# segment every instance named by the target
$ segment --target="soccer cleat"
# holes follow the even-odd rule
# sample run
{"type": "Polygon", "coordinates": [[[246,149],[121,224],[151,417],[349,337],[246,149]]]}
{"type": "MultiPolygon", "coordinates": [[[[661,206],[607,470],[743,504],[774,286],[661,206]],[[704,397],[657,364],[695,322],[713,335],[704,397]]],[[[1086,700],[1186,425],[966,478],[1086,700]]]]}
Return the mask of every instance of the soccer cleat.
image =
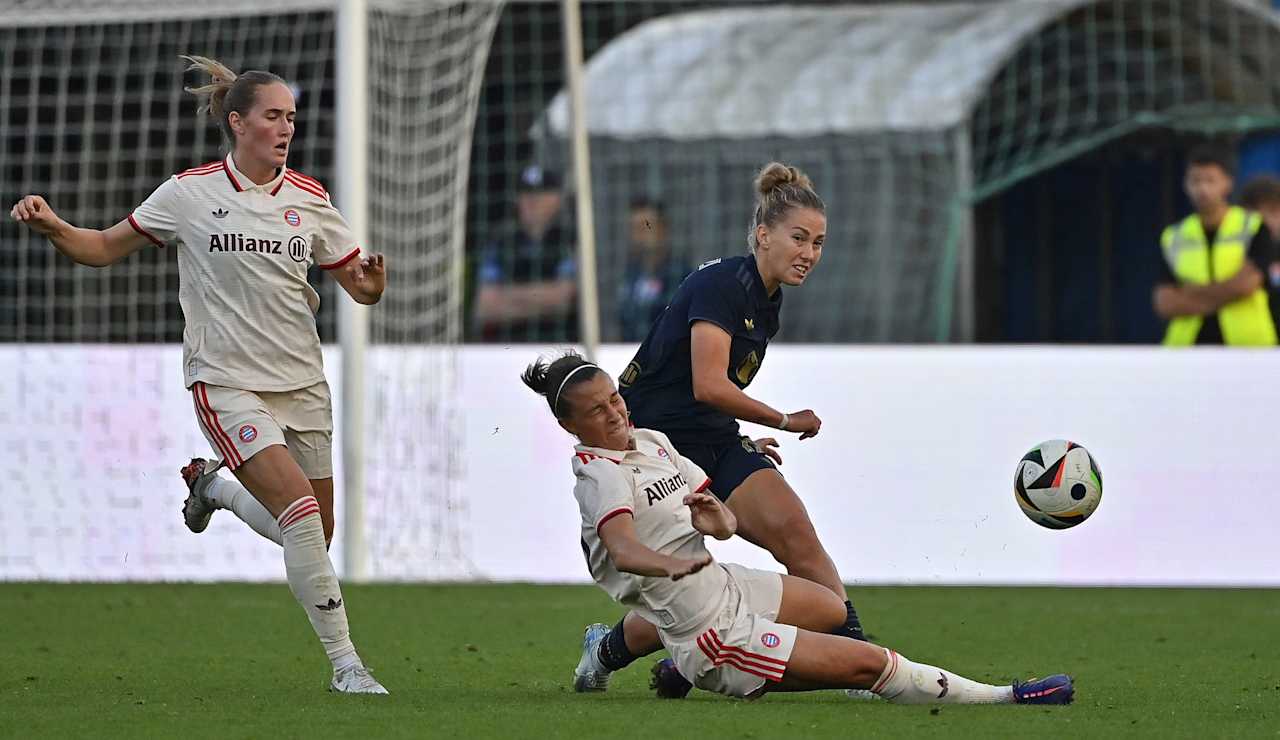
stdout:
{"type": "Polygon", "coordinates": [[[222,466],[220,462],[209,471],[207,461],[201,458],[193,458],[189,464],[180,470],[181,475],[188,488],[189,493],[182,507],[184,521],[189,530],[196,534],[202,532],[207,528],[215,507],[205,494],[209,485],[215,477],[217,469],[222,466]]]}
{"type": "Polygon", "coordinates": [[[1056,674],[1043,679],[1033,679],[1026,682],[1016,683],[1012,686],[1016,704],[1064,705],[1072,703],[1074,696],[1074,689],[1072,677],[1064,674],[1056,674]]]}
{"type": "Polygon", "coordinates": [[[866,701],[871,701],[880,699],[879,695],[867,689],[846,689],[845,692],[846,696],[851,699],[866,701]]]}
{"type": "Polygon", "coordinates": [[[390,694],[371,674],[367,668],[362,665],[356,665],[334,673],[329,690],[336,693],[385,695],[390,694]]]}
{"type": "Polygon", "coordinates": [[[582,656],[574,672],[574,690],[579,693],[592,692],[602,692],[607,690],[611,673],[602,663],[599,657],[599,645],[608,635],[611,629],[607,624],[595,623],[587,627],[584,634],[582,656]]]}
{"type": "Polygon", "coordinates": [[[654,664],[651,673],[650,688],[654,690],[658,698],[671,699],[682,699],[692,690],[692,684],[679,672],[671,658],[665,658],[654,664]]]}

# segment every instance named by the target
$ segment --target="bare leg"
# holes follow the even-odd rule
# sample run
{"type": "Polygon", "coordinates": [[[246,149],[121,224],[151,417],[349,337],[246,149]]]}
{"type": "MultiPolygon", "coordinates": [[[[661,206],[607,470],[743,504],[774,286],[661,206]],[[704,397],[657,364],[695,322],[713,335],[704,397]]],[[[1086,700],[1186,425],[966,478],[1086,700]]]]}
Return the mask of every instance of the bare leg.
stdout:
{"type": "Polygon", "coordinates": [[[649,655],[663,648],[657,628],[634,612],[629,612],[624,618],[623,622],[624,638],[628,651],[637,658],[649,655]]]}
{"type": "Polygon", "coordinates": [[[330,544],[333,539],[335,529],[334,506],[334,485],[332,477],[321,479],[309,479],[310,485],[320,507],[320,512],[325,536],[326,544],[330,544]]]}
{"type": "Polygon", "coordinates": [[[819,541],[806,509],[798,496],[782,476],[774,470],[759,470],[752,474],[731,493],[726,504],[738,519],[738,535],[770,552],[791,574],[823,585],[844,600],[845,590],[835,565],[819,541]]]}

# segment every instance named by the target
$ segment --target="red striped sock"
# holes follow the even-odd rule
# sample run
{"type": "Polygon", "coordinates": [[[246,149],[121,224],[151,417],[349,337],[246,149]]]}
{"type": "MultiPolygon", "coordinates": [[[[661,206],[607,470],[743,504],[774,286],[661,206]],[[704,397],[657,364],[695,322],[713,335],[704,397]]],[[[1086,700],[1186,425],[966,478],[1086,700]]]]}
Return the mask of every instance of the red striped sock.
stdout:
{"type": "Polygon", "coordinates": [[[288,506],[277,518],[277,522],[280,528],[282,536],[308,516],[314,514],[318,517],[320,513],[318,501],[314,496],[305,496],[298,499],[288,506]]]}

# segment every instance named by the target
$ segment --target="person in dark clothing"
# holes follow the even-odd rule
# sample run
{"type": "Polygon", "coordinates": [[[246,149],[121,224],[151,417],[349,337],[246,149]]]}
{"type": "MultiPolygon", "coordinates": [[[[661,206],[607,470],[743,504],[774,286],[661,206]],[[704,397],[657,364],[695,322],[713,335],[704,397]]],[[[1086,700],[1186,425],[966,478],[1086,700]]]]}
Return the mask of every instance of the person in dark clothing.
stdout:
{"type": "Polygon", "coordinates": [[[628,218],[628,251],[618,298],[618,316],[622,341],[635,342],[643,340],[652,325],[660,316],[683,279],[690,273],[691,267],[671,252],[664,206],[660,202],[648,199],[637,199],[631,203],[628,218]]]}
{"type": "Polygon", "coordinates": [[[571,231],[562,222],[563,195],[559,173],[531,165],[522,171],[516,205],[518,225],[512,234],[486,246],[479,257],[477,267],[477,289],[472,320],[475,336],[482,341],[549,342],[575,341],[578,334],[576,303],[576,262],[571,231]]]}

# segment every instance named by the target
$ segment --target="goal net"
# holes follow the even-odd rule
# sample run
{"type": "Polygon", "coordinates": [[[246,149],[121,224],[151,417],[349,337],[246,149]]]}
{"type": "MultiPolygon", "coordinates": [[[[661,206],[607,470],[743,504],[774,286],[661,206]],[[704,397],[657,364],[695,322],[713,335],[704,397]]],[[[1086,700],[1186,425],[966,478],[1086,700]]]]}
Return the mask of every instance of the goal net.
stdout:
{"type": "MultiPolygon", "coordinates": [[[[170,174],[224,156],[220,135],[182,88],[198,81],[177,57],[187,52],[217,58],[237,70],[268,69],[288,80],[298,99],[297,129],[289,165],[337,190],[335,162],[336,3],[332,0],[223,1],[207,5],[139,0],[20,1],[0,7],[0,197],[6,212],[0,235],[0,422],[0,578],[279,578],[279,554],[231,516],[216,516],[208,536],[196,538],[176,524],[183,493],[176,471],[190,455],[210,455],[181,384],[179,353],[182,331],[175,249],[147,249],[105,270],[77,266],[6,216],[8,207],[24,193],[43,194],[62,217],[77,225],[102,229],[121,220],[170,174]]],[[[367,560],[372,578],[467,577],[466,506],[458,491],[455,345],[461,339],[463,241],[469,157],[480,79],[501,2],[373,1],[368,6],[369,247],[387,254],[393,282],[383,302],[372,312],[364,398],[367,433],[367,560]]],[[[339,417],[340,357],[335,341],[335,305],[349,299],[313,270],[323,300],[318,322],[339,417]]],[[[342,562],[342,536],[335,543],[335,561],[342,562]]]]}

